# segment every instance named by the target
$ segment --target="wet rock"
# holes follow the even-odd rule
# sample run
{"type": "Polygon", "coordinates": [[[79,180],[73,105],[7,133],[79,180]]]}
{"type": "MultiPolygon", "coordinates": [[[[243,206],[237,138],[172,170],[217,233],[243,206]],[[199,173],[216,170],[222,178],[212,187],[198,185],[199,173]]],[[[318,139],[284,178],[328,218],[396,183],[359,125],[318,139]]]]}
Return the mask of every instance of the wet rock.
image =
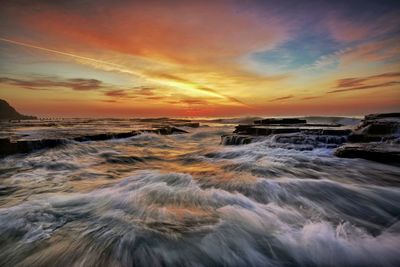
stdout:
{"type": "MultiPolygon", "coordinates": [[[[13,142],[8,138],[0,139],[0,157],[16,154],[23,153],[29,153],[36,150],[48,148],[51,148],[65,144],[69,140],[65,139],[53,139],[31,140],[21,140],[13,142]]],[[[146,132],[164,135],[178,134],[187,133],[187,132],[178,128],[174,127],[163,127],[165,128],[142,130],[134,131],[118,133],[106,133],[90,135],[86,135],[72,138],[72,140],[77,142],[96,141],[104,141],[114,139],[119,139],[132,137],[146,132]]]]}
{"type": "Polygon", "coordinates": [[[315,148],[334,148],[346,142],[347,140],[346,136],[330,135],[313,135],[305,134],[301,133],[301,134],[278,135],[274,137],[273,141],[277,143],[281,143],[299,145],[310,145],[315,148]]]}
{"type": "Polygon", "coordinates": [[[234,133],[245,135],[266,136],[273,134],[279,134],[292,133],[299,132],[302,130],[299,128],[292,128],[294,127],[288,128],[276,128],[259,126],[251,125],[239,125],[235,127],[234,133]]]}
{"type": "Polygon", "coordinates": [[[348,139],[352,144],[348,144],[338,148],[335,153],[336,156],[346,158],[362,158],[379,162],[392,164],[395,163],[399,164],[400,160],[400,113],[386,113],[384,114],[373,114],[367,115],[353,131],[349,136],[348,139]]]}
{"type": "Polygon", "coordinates": [[[248,136],[241,135],[237,135],[233,134],[234,135],[225,135],[221,136],[221,144],[226,145],[237,145],[250,144],[253,140],[253,138],[248,136]]]}
{"type": "Polygon", "coordinates": [[[400,165],[400,145],[395,145],[388,143],[361,143],[359,144],[348,144],[343,146],[339,148],[335,151],[335,155],[339,157],[346,158],[361,158],[374,161],[385,163],[400,165]]]}
{"type": "Polygon", "coordinates": [[[152,129],[146,129],[134,131],[118,133],[106,133],[91,135],[87,135],[74,138],[73,139],[73,140],[78,142],[91,141],[102,141],[114,139],[119,139],[132,137],[140,134],[141,133],[153,133],[163,135],[179,134],[186,133],[188,132],[175,127],[162,127],[164,128],[152,129]]]}
{"type": "Polygon", "coordinates": [[[333,148],[347,141],[347,137],[352,131],[343,127],[337,128],[342,125],[334,123],[330,124],[318,123],[320,124],[307,124],[306,120],[295,118],[287,118],[285,119],[267,119],[254,121],[254,124],[246,124],[236,126],[233,135],[222,136],[221,143],[224,144],[230,144],[241,145],[239,144],[254,142],[257,136],[258,137],[274,136],[273,142],[280,144],[293,144],[289,147],[303,146],[307,148],[307,150],[317,147],[326,147],[333,148]]]}
{"type": "Polygon", "coordinates": [[[12,143],[9,139],[5,138],[6,139],[0,139],[0,156],[6,156],[14,154],[23,153],[29,153],[35,150],[47,148],[51,148],[65,144],[66,140],[62,139],[54,139],[32,140],[24,140],[13,142],[12,143]]]}
{"type": "Polygon", "coordinates": [[[373,114],[365,116],[364,120],[357,126],[349,137],[349,142],[383,142],[392,140],[400,138],[400,113],[387,113],[385,114],[373,114]]]}
{"type": "Polygon", "coordinates": [[[118,139],[127,138],[135,136],[139,134],[139,132],[135,131],[129,131],[131,132],[115,133],[107,133],[91,135],[87,135],[73,138],[73,140],[78,142],[93,141],[101,141],[113,139],[118,139]]]}
{"type": "Polygon", "coordinates": [[[153,133],[163,135],[179,134],[188,133],[187,131],[174,127],[165,127],[157,129],[139,130],[139,132],[153,133]]]}
{"type": "Polygon", "coordinates": [[[186,122],[184,123],[173,123],[172,126],[177,127],[185,127],[196,128],[200,127],[200,123],[196,122],[186,122]]]}
{"type": "Polygon", "coordinates": [[[373,120],[387,118],[400,118],[400,113],[398,112],[394,113],[386,113],[370,114],[365,116],[365,120],[373,120]]]}
{"type": "Polygon", "coordinates": [[[277,134],[301,133],[307,134],[320,135],[332,135],[336,136],[349,135],[352,131],[349,129],[340,129],[318,128],[313,127],[315,126],[299,127],[269,127],[250,125],[237,125],[233,133],[245,135],[265,136],[277,134]]]}
{"type": "Polygon", "coordinates": [[[286,118],[278,119],[272,118],[268,118],[266,119],[256,120],[255,119],[254,124],[263,125],[281,125],[300,124],[304,124],[308,122],[304,119],[292,118],[286,118]]]}

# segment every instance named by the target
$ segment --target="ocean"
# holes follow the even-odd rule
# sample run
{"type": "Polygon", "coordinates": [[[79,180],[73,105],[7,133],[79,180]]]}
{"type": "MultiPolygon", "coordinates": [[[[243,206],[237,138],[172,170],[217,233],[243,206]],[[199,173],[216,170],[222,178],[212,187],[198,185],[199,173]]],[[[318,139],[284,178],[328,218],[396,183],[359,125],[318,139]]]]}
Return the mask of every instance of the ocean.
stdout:
{"type": "MultiPolygon", "coordinates": [[[[77,142],[72,138],[83,135],[108,132],[124,132],[137,129],[149,128],[168,120],[114,119],[61,119],[3,123],[0,136],[17,140],[62,139],[63,143],[57,147],[35,150],[29,153],[12,155],[0,159],[0,266],[400,266],[400,167],[359,159],[349,159],[334,157],[333,148],[321,146],[306,150],[284,146],[271,137],[247,145],[225,146],[221,144],[221,135],[231,133],[240,119],[198,119],[200,127],[177,127],[189,133],[162,135],[146,133],[119,139],[77,142]]],[[[347,124],[355,123],[353,119],[346,119],[347,124]]]]}

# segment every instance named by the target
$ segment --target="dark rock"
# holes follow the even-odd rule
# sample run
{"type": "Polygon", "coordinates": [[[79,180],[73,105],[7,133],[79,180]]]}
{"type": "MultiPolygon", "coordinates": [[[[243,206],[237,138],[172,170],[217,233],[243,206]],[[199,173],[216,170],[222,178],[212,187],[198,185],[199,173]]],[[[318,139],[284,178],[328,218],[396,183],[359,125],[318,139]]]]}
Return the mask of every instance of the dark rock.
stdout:
{"type": "Polygon", "coordinates": [[[346,158],[361,158],[374,161],[393,164],[400,165],[400,146],[391,144],[381,143],[362,143],[360,144],[348,144],[343,146],[339,148],[335,151],[335,155],[339,157],[346,158]]]}
{"type": "Polygon", "coordinates": [[[139,130],[139,132],[153,133],[163,135],[179,134],[188,133],[187,131],[174,127],[162,127],[164,128],[155,129],[139,130]]]}
{"type": "Polygon", "coordinates": [[[132,137],[140,134],[141,133],[153,133],[163,135],[179,134],[183,133],[187,133],[187,132],[178,128],[174,127],[163,127],[165,128],[153,129],[147,129],[127,132],[117,133],[106,133],[91,135],[87,135],[73,138],[73,140],[78,142],[91,141],[102,141],[114,139],[119,139],[132,137]]]}
{"type": "Polygon", "coordinates": [[[354,144],[348,144],[338,148],[335,153],[335,156],[347,158],[362,158],[379,162],[393,164],[400,164],[400,113],[386,113],[384,114],[375,114],[367,115],[353,131],[348,137],[349,142],[354,144]]]}
{"type": "Polygon", "coordinates": [[[365,120],[373,120],[385,118],[400,118],[400,113],[398,112],[394,113],[386,113],[370,114],[365,116],[365,120]]]}
{"type": "Polygon", "coordinates": [[[0,120],[22,120],[37,119],[37,118],[33,116],[29,116],[23,115],[19,113],[11,106],[4,100],[0,99],[0,120]]]}
{"type": "Polygon", "coordinates": [[[352,131],[349,129],[339,129],[317,128],[313,128],[313,125],[309,128],[305,127],[278,127],[280,128],[274,127],[267,127],[252,125],[239,125],[235,127],[234,133],[245,135],[266,136],[276,134],[281,134],[298,133],[302,132],[302,133],[318,135],[334,135],[338,136],[345,135],[349,135],[352,131]]]}
{"type": "Polygon", "coordinates": [[[302,131],[298,128],[277,128],[265,127],[253,125],[240,125],[235,127],[234,133],[246,135],[265,136],[267,136],[273,134],[277,134],[292,133],[298,132],[302,131]]]}
{"type": "Polygon", "coordinates": [[[136,131],[130,131],[132,132],[114,133],[107,133],[91,135],[82,136],[73,138],[73,140],[78,142],[91,141],[101,141],[113,139],[118,139],[127,138],[138,135],[140,133],[136,131]]]}
{"type": "MultiPolygon", "coordinates": [[[[52,148],[66,143],[67,139],[54,139],[32,140],[23,140],[12,142],[8,138],[0,139],[0,157],[16,154],[23,153],[29,153],[36,150],[48,148],[52,148]]],[[[147,132],[164,135],[178,134],[187,133],[187,132],[178,128],[172,127],[164,127],[166,128],[143,130],[134,131],[119,133],[106,133],[90,135],[80,136],[71,139],[76,142],[97,141],[102,141],[114,139],[128,138],[141,134],[139,133],[147,132]]]]}
{"type": "Polygon", "coordinates": [[[172,126],[177,127],[185,127],[196,128],[200,127],[200,123],[196,122],[185,122],[183,123],[173,123],[172,126]]]}
{"type": "Polygon", "coordinates": [[[373,114],[365,116],[364,120],[357,126],[349,137],[349,142],[383,142],[392,140],[400,138],[400,113],[388,113],[386,114],[373,114]]]}
{"type": "Polygon", "coordinates": [[[47,148],[51,148],[65,144],[66,140],[62,139],[54,139],[32,140],[24,140],[13,142],[12,142],[8,139],[0,139],[0,156],[6,156],[14,154],[23,153],[29,153],[36,150],[47,148]]]}
{"type": "Polygon", "coordinates": [[[234,135],[225,135],[221,136],[221,144],[226,145],[238,145],[249,144],[252,142],[253,138],[248,136],[238,135],[232,134],[234,135]]]}
{"type": "Polygon", "coordinates": [[[301,133],[295,133],[297,134],[292,134],[278,135],[274,137],[273,141],[277,143],[289,144],[298,145],[305,146],[303,145],[308,145],[314,148],[335,148],[340,145],[346,142],[347,140],[346,136],[330,135],[313,135],[301,133]]]}
{"type": "Polygon", "coordinates": [[[285,118],[281,119],[270,118],[266,119],[256,120],[255,119],[254,124],[263,125],[282,125],[299,124],[303,124],[307,123],[307,121],[303,119],[293,118],[285,118]]]}

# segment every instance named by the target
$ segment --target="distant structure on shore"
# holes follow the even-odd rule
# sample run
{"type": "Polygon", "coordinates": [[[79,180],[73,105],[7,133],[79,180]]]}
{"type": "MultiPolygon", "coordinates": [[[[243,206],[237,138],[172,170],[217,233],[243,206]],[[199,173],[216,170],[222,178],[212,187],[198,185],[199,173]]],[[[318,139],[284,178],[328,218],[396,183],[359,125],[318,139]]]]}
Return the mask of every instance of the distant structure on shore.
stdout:
{"type": "Polygon", "coordinates": [[[33,116],[31,116],[23,115],[18,112],[6,101],[2,99],[0,99],[0,120],[22,120],[37,119],[37,117],[33,116]]]}

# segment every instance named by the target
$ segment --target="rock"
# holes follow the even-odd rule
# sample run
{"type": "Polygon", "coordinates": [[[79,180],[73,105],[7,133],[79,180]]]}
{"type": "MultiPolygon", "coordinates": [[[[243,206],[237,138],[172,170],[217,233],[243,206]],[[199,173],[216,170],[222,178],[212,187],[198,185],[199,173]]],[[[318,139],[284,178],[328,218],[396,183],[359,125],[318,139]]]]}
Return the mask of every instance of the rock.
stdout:
{"type": "Polygon", "coordinates": [[[13,142],[12,142],[7,138],[3,138],[5,139],[0,139],[0,156],[6,156],[14,154],[23,153],[29,153],[35,150],[47,148],[52,148],[63,144],[67,141],[64,139],[54,139],[32,140],[24,140],[13,142]]]}
{"type": "Polygon", "coordinates": [[[37,119],[37,118],[33,116],[29,116],[23,115],[19,113],[11,106],[4,100],[0,99],[0,120],[22,120],[37,119]]]}
{"type": "Polygon", "coordinates": [[[183,123],[173,123],[172,126],[177,127],[185,127],[196,128],[200,127],[200,123],[196,122],[185,122],[183,123]]]}
{"type": "Polygon", "coordinates": [[[156,134],[165,135],[178,134],[189,133],[186,131],[175,127],[171,127],[167,126],[162,128],[156,129],[140,130],[139,132],[155,133],[156,134]]]}
{"type": "Polygon", "coordinates": [[[301,133],[319,135],[334,135],[338,136],[345,135],[349,135],[352,131],[349,129],[337,129],[321,128],[317,128],[313,125],[307,125],[304,127],[274,127],[251,125],[237,125],[233,133],[245,135],[265,136],[277,134],[301,133]]]}
{"type": "Polygon", "coordinates": [[[113,139],[119,139],[132,137],[137,135],[141,133],[153,133],[163,135],[179,134],[186,133],[188,132],[175,127],[162,127],[164,128],[152,129],[146,129],[134,131],[118,133],[104,133],[100,134],[90,135],[81,136],[73,138],[73,140],[78,142],[91,141],[103,141],[113,139]]]}
{"type": "Polygon", "coordinates": [[[225,135],[221,136],[221,144],[226,145],[237,145],[250,144],[253,140],[253,138],[248,136],[241,135],[237,135],[233,134],[235,135],[225,135]]]}
{"type": "Polygon", "coordinates": [[[255,119],[254,124],[263,125],[282,125],[299,124],[304,124],[308,122],[304,119],[292,118],[274,119],[276,118],[268,118],[266,119],[256,120],[255,119]]]}
{"type": "Polygon", "coordinates": [[[339,148],[335,151],[335,155],[339,157],[346,158],[361,158],[374,161],[391,164],[400,165],[400,145],[396,145],[387,143],[361,143],[359,144],[348,144],[343,146],[339,148]]]}
{"type": "MultiPolygon", "coordinates": [[[[36,150],[48,148],[52,148],[66,143],[69,139],[54,139],[32,140],[22,140],[11,142],[9,138],[0,139],[0,157],[16,154],[23,153],[29,153],[36,150]]],[[[95,141],[102,141],[114,139],[128,138],[134,136],[147,132],[152,133],[163,135],[180,134],[187,132],[178,128],[172,127],[163,127],[165,128],[142,130],[134,131],[118,133],[106,133],[90,135],[86,135],[73,138],[71,140],[78,142],[95,141]]]]}
{"type": "Polygon", "coordinates": [[[302,131],[298,128],[292,128],[294,127],[288,128],[279,128],[267,127],[252,125],[239,125],[235,127],[234,133],[246,135],[267,136],[273,134],[293,133],[302,131]]]}
{"type": "Polygon", "coordinates": [[[101,134],[89,135],[81,136],[73,138],[73,140],[78,142],[91,141],[102,141],[106,140],[115,139],[127,138],[138,135],[140,133],[136,131],[130,131],[132,132],[114,133],[105,133],[101,134]]]}
{"type": "Polygon", "coordinates": [[[349,137],[349,142],[383,142],[392,140],[400,138],[400,113],[387,113],[385,114],[375,114],[367,115],[355,129],[349,137]]]}
{"type": "Polygon", "coordinates": [[[394,113],[386,113],[370,114],[365,116],[365,120],[373,120],[385,118],[400,118],[400,113],[398,112],[394,113]]]}
{"type": "Polygon", "coordinates": [[[362,158],[379,162],[393,164],[400,164],[400,113],[385,113],[383,114],[371,114],[364,117],[364,118],[348,137],[348,140],[353,144],[348,144],[338,148],[335,152],[335,156],[346,158],[362,158]]]}
{"type": "Polygon", "coordinates": [[[291,134],[279,135],[275,136],[273,140],[277,143],[285,143],[299,145],[310,145],[315,148],[334,148],[346,142],[347,140],[346,136],[330,135],[314,135],[299,133],[301,134],[291,134]]]}
{"type": "MultiPolygon", "coordinates": [[[[282,147],[292,149],[298,149],[302,146],[301,150],[311,150],[316,147],[334,148],[347,141],[347,137],[352,131],[343,127],[337,128],[343,125],[334,123],[330,124],[321,123],[315,124],[307,124],[306,120],[295,118],[287,118],[285,119],[267,119],[254,121],[255,124],[243,124],[236,126],[233,135],[225,135],[221,137],[221,143],[225,145],[236,145],[245,144],[263,139],[255,137],[259,137],[274,136],[272,140],[276,146],[281,146],[278,144],[291,144],[282,146],[282,147]]],[[[275,146],[272,142],[270,146],[275,146]]]]}

